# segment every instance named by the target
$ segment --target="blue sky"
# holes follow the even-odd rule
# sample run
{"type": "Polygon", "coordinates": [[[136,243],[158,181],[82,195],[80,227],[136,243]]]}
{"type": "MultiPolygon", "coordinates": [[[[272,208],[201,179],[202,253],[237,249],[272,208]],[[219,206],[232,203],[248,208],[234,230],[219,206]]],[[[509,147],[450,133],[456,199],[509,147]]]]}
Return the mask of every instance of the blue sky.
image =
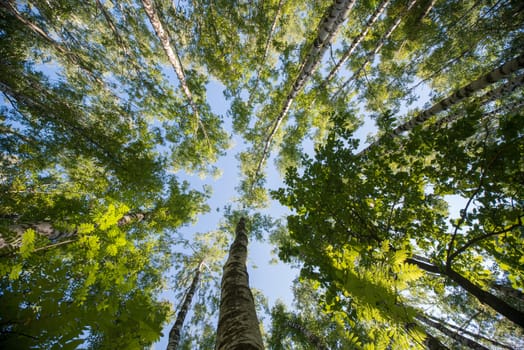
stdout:
{"type": "MultiPolygon", "coordinates": [[[[181,180],[188,180],[194,189],[201,189],[207,185],[213,189],[212,195],[208,202],[211,209],[209,213],[199,216],[197,224],[181,229],[181,234],[186,238],[197,232],[207,232],[217,229],[220,221],[223,217],[223,207],[233,202],[238,195],[235,188],[240,182],[240,171],[236,155],[246,148],[239,136],[234,135],[232,141],[232,148],[228,150],[226,155],[220,158],[216,165],[223,173],[217,180],[210,177],[202,179],[196,174],[192,175],[184,174],[177,174],[181,180]]],[[[270,260],[276,258],[271,252],[273,247],[266,242],[251,241],[248,250],[248,270],[251,287],[262,291],[266,297],[271,308],[279,298],[288,305],[292,304],[293,297],[291,288],[292,282],[298,274],[298,270],[292,268],[288,265],[280,262],[270,264],[270,260]]],[[[216,82],[209,82],[207,93],[208,100],[213,112],[223,116],[225,126],[227,130],[231,132],[231,121],[226,115],[229,105],[222,93],[224,87],[216,82]]],[[[270,159],[267,171],[268,180],[267,184],[269,188],[277,188],[282,185],[282,180],[270,159]]],[[[281,206],[273,200],[265,212],[275,218],[285,219],[289,212],[286,208],[281,206]]],[[[165,349],[169,330],[174,322],[174,318],[164,329],[162,339],[154,345],[154,349],[165,349]]],[[[163,295],[176,307],[181,300],[174,300],[173,293],[168,292],[163,295]]],[[[186,317],[186,322],[191,318],[186,317]]]]}
{"type": "MultiPolygon", "coordinates": [[[[194,233],[211,231],[218,228],[219,222],[222,218],[224,205],[233,204],[238,195],[235,188],[240,184],[240,170],[236,155],[245,150],[246,146],[238,135],[232,135],[232,147],[227,152],[215,165],[222,171],[222,175],[217,179],[209,177],[202,179],[197,175],[177,174],[181,180],[188,180],[194,189],[201,189],[207,185],[213,189],[212,195],[208,202],[211,209],[209,213],[200,216],[196,224],[180,230],[184,237],[189,238],[194,233]]],[[[248,270],[251,287],[262,291],[267,299],[270,308],[280,299],[291,308],[293,299],[292,289],[292,282],[297,276],[299,271],[281,262],[270,264],[270,260],[276,258],[271,252],[273,248],[268,242],[251,241],[248,250],[248,270]]],[[[225,129],[231,132],[231,121],[227,114],[229,103],[225,98],[222,92],[224,88],[219,82],[211,81],[207,87],[207,99],[214,113],[223,116],[225,129]]],[[[354,136],[361,140],[359,150],[368,145],[365,141],[368,136],[375,134],[377,130],[373,121],[369,118],[365,118],[362,126],[355,132],[354,136]]],[[[273,157],[271,157],[266,168],[267,174],[267,188],[276,189],[283,185],[282,178],[274,166],[273,157]]],[[[289,212],[287,208],[282,207],[276,201],[271,201],[270,205],[263,213],[268,214],[275,218],[285,219],[289,212]]],[[[424,104],[430,100],[429,89],[423,85],[417,89],[419,96],[415,104],[408,109],[422,108],[424,104]]],[[[165,326],[162,339],[154,345],[154,349],[166,349],[168,333],[174,322],[174,318],[170,323],[165,326]]],[[[459,197],[450,199],[451,213],[458,213],[459,209],[463,207],[465,199],[459,197]]],[[[181,301],[174,298],[173,293],[168,292],[163,295],[176,307],[181,301]]],[[[170,80],[176,84],[177,80],[168,69],[167,74],[170,80]]],[[[396,117],[406,115],[408,108],[402,108],[396,117]]],[[[269,321],[266,317],[265,328],[269,330],[269,321]]],[[[186,323],[190,319],[190,315],[187,316],[186,323]]]]}

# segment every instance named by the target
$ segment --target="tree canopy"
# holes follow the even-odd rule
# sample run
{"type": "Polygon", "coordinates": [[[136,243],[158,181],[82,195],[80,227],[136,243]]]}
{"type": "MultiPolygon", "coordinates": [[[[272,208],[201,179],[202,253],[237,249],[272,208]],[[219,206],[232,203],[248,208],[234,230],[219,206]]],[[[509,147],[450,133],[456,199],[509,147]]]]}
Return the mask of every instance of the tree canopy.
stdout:
{"type": "Polygon", "coordinates": [[[270,1],[60,0],[0,0],[0,343],[1,348],[92,349],[146,349],[162,337],[162,328],[172,323],[172,348],[227,348],[227,329],[217,338],[217,311],[230,302],[219,303],[221,266],[229,272],[244,264],[233,248],[252,240],[270,243],[281,260],[301,270],[293,284],[294,306],[276,302],[268,311],[262,293],[245,291],[256,304],[259,319],[268,318],[255,333],[272,349],[520,348],[524,346],[524,112],[524,5],[518,0],[394,0],[270,1]],[[236,159],[239,175],[230,199],[223,197],[221,225],[193,234],[188,225],[205,218],[213,188],[197,186],[194,177],[220,176],[223,159],[236,159]],[[225,95],[224,115],[217,112],[216,92],[225,95]],[[275,215],[276,200],[286,209],[275,215]],[[168,290],[175,300],[162,299],[168,290]]]}

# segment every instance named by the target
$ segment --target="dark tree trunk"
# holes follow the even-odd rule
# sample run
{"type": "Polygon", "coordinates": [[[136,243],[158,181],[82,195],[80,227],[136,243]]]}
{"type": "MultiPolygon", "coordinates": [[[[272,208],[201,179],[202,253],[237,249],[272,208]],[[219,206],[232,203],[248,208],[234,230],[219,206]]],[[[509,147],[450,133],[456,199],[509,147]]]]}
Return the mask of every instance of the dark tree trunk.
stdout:
{"type": "Polygon", "coordinates": [[[416,318],[420,321],[427,325],[432,327],[438,330],[447,336],[453,339],[463,345],[469,348],[477,350],[489,350],[488,348],[470,339],[465,337],[454,331],[449,329],[443,325],[437,322],[431,320],[426,317],[421,315],[417,315],[416,318]]]}
{"type": "Polygon", "coordinates": [[[193,297],[197,288],[200,278],[202,263],[202,261],[196,270],[191,284],[184,299],[183,303],[179,311],[175,322],[169,333],[169,339],[168,344],[166,350],[176,350],[178,346],[180,339],[181,330],[183,326],[185,318],[190,307],[192,302],[193,297]]]}
{"type": "Polygon", "coordinates": [[[221,287],[221,296],[217,331],[216,350],[263,350],[263,344],[254,302],[253,296],[249,286],[249,279],[246,266],[248,240],[245,228],[245,219],[241,218],[238,223],[236,229],[236,236],[234,241],[230,248],[229,256],[224,266],[221,287]]]}
{"type": "Polygon", "coordinates": [[[305,338],[306,338],[309,343],[319,350],[327,350],[327,347],[325,347],[321,338],[314,334],[296,319],[297,320],[288,320],[285,324],[290,328],[294,330],[300,334],[305,338]]]}
{"type": "Polygon", "coordinates": [[[477,298],[481,303],[489,306],[499,313],[518,325],[524,328],[524,313],[521,312],[494,295],[482,289],[455,271],[450,268],[446,269],[441,269],[437,266],[415,259],[410,258],[405,261],[414,264],[423,270],[447,277],[477,298]]]}

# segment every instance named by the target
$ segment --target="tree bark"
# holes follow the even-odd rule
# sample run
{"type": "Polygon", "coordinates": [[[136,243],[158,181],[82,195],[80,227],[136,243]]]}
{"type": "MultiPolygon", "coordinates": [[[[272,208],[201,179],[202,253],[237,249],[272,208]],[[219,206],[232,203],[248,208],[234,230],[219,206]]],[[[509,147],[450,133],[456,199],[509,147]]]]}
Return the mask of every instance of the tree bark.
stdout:
{"type": "Polygon", "coordinates": [[[320,23],[317,36],[314,41],[313,44],[300,68],[299,72],[288,95],[283,107],[274,122],[269,134],[266,139],[263,149],[261,158],[258,163],[255,173],[255,181],[261,170],[263,164],[269,153],[272,140],[278,129],[288,112],[294,99],[303,87],[309,78],[316,70],[326,50],[338,31],[345,18],[357,0],[335,0],[334,4],[330,7],[320,23]]]}
{"type": "Polygon", "coordinates": [[[390,133],[379,139],[360,152],[359,155],[363,155],[374,147],[378,145],[386,138],[394,138],[404,132],[412,130],[414,127],[422,124],[433,116],[447,109],[486,87],[507,77],[524,67],[524,54],[521,54],[520,56],[502,65],[476,80],[456,91],[451,95],[435,104],[430,108],[422,112],[407,122],[397,127],[390,133]]]}
{"type": "Polygon", "coordinates": [[[390,37],[400,24],[402,20],[408,13],[418,0],[411,0],[408,4],[406,8],[401,15],[399,15],[393,24],[389,29],[383,36],[377,44],[372,52],[368,54],[365,61],[355,73],[348,79],[344,83],[339,89],[333,96],[333,99],[340,94],[349,84],[352,80],[356,79],[365,68],[369,62],[373,62],[374,58],[382,48],[390,37]]]}
{"type": "Polygon", "coordinates": [[[416,318],[420,321],[427,325],[432,327],[438,330],[447,336],[453,339],[463,345],[476,350],[489,350],[488,348],[470,339],[463,336],[456,332],[449,329],[443,325],[439,323],[429,319],[422,315],[417,315],[416,318]]]}
{"type": "MultiPolygon", "coordinates": [[[[497,347],[511,350],[515,350],[512,347],[501,343],[492,338],[479,334],[474,333],[462,327],[455,325],[447,323],[435,317],[431,316],[425,316],[435,322],[439,323],[446,326],[448,328],[454,329],[454,332],[459,332],[462,334],[467,335],[475,339],[481,339],[494,345],[497,347]]],[[[472,317],[469,319],[472,320],[476,315],[472,317]]],[[[478,314],[481,312],[477,313],[478,314]]]]}
{"type": "Polygon", "coordinates": [[[440,342],[440,340],[430,334],[426,332],[426,338],[424,342],[425,345],[428,350],[449,350],[445,345],[440,342]]]}
{"type": "MultiPolygon", "coordinates": [[[[29,229],[33,229],[38,235],[46,237],[51,241],[55,243],[71,237],[75,237],[78,233],[78,227],[70,231],[63,231],[56,229],[52,223],[48,221],[39,221],[32,223],[24,223],[8,226],[8,231],[15,234],[13,238],[3,237],[0,232],[0,250],[4,250],[11,251],[20,247],[23,234],[29,229]]],[[[138,222],[145,220],[148,214],[141,212],[136,213],[127,213],[118,220],[117,225],[119,226],[123,226],[133,221],[138,222]]]]}
{"type": "Polygon", "coordinates": [[[221,285],[221,296],[215,350],[263,350],[263,344],[254,302],[253,296],[249,286],[249,279],[246,266],[248,240],[245,227],[245,219],[241,218],[238,223],[236,229],[236,237],[230,248],[229,256],[223,268],[223,275],[221,285]]]}
{"type": "Polygon", "coordinates": [[[205,131],[200,120],[199,112],[191,92],[187,84],[185,76],[180,59],[176,51],[176,47],[171,42],[169,34],[162,24],[151,0],[142,0],[145,11],[156,34],[159,39],[164,50],[176,74],[182,89],[187,98],[193,112],[197,120],[197,128],[199,124],[205,134],[205,131]]]}
{"type": "Polygon", "coordinates": [[[184,299],[183,303],[179,311],[175,322],[169,333],[168,344],[166,350],[176,350],[178,346],[180,339],[181,330],[183,326],[187,313],[191,305],[193,297],[197,288],[200,279],[201,269],[203,264],[203,260],[196,270],[191,284],[184,299]]]}
{"type": "Polygon", "coordinates": [[[437,266],[411,258],[407,258],[406,262],[416,265],[423,270],[443,276],[447,277],[478,299],[481,303],[489,306],[502,315],[519,326],[524,328],[524,314],[494,295],[482,289],[455,271],[450,268],[445,269],[441,269],[437,266]]]}
{"type": "Polygon", "coordinates": [[[348,49],[323,81],[322,85],[327,85],[333,78],[335,74],[339,71],[342,66],[349,58],[353,53],[356,48],[361,42],[378,19],[390,2],[390,0],[383,0],[382,2],[368,20],[365,27],[361,32],[359,36],[353,39],[348,49]]]}
{"type": "Polygon", "coordinates": [[[321,338],[314,334],[301,324],[298,319],[294,320],[287,320],[285,324],[287,326],[299,333],[304,337],[306,338],[308,342],[319,350],[327,350],[327,347],[325,347],[321,338]]]}

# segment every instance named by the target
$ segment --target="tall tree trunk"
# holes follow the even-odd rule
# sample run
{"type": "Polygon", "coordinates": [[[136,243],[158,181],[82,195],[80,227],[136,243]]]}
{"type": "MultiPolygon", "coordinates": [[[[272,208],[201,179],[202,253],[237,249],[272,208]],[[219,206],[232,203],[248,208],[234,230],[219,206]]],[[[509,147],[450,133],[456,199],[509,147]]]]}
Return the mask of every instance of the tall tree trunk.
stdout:
{"type": "Polygon", "coordinates": [[[229,256],[223,268],[223,275],[221,285],[221,296],[215,350],[263,350],[263,344],[254,302],[253,296],[249,286],[249,279],[246,266],[248,238],[246,233],[245,224],[245,219],[241,218],[238,223],[236,229],[236,237],[230,248],[229,256]]]}
{"type": "Polygon", "coordinates": [[[336,97],[348,86],[350,82],[358,77],[362,71],[366,68],[367,64],[373,62],[374,58],[382,48],[390,37],[400,24],[402,20],[408,13],[418,0],[411,0],[408,4],[406,8],[397,18],[393,24],[386,33],[385,33],[377,44],[372,52],[368,54],[365,61],[355,73],[348,79],[344,83],[333,96],[333,100],[336,97]]]}
{"type": "Polygon", "coordinates": [[[282,8],[283,8],[284,0],[279,0],[279,1],[276,13],[274,16],[273,20],[266,42],[264,50],[264,54],[260,60],[256,70],[254,74],[257,78],[256,84],[249,90],[249,97],[248,101],[246,105],[251,109],[253,103],[254,97],[259,85],[260,79],[259,80],[261,70],[267,59],[275,31],[276,31],[277,24],[281,16],[282,8]]]}
{"type": "Polygon", "coordinates": [[[171,42],[169,34],[163,25],[154,7],[152,0],[142,0],[145,11],[156,34],[159,39],[168,59],[176,74],[183,92],[186,96],[197,121],[197,125],[196,130],[199,124],[207,139],[207,135],[200,119],[199,112],[191,92],[187,84],[185,76],[181,62],[175,46],[171,42]]]}
{"type": "Polygon", "coordinates": [[[382,2],[368,20],[364,28],[358,37],[354,38],[349,47],[341,58],[333,68],[323,82],[322,85],[327,85],[333,78],[335,74],[339,71],[342,66],[349,58],[353,53],[360,43],[364,38],[383,12],[390,2],[390,0],[383,0],[382,2]]]}
{"type": "Polygon", "coordinates": [[[412,258],[407,258],[406,262],[416,265],[423,270],[443,276],[447,277],[478,299],[478,301],[493,308],[497,312],[518,325],[524,328],[524,313],[516,309],[501,299],[490,293],[482,289],[455,271],[450,268],[442,269],[435,265],[412,258]]]}
{"type": "MultiPolygon", "coordinates": [[[[12,251],[15,249],[19,248],[22,242],[22,235],[29,229],[33,229],[36,234],[46,237],[54,243],[65,240],[67,238],[76,237],[78,233],[78,228],[75,228],[70,231],[61,231],[54,227],[53,223],[46,221],[40,221],[32,223],[24,223],[8,226],[8,231],[15,234],[14,237],[3,237],[0,232],[0,250],[12,251]]],[[[139,222],[145,220],[148,214],[143,212],[138,212],[136,213],[127,213],[118,220],[117,225],[119,226],[123,226],[132,222],[139,222]]]]}
{"type": "Polygon", "coordinates": [[[334,4],[330,7],[320,23],[317,36],[314,41],[312,46],[300,67],[299,72],[288,95],[283,107],[274,122],[269,134],[266,138],[261,157],[258,163],[253,180],[255,181],[260,172],[264,162],[270,151],[270,147],[272,140],[278,129],[288,112],[294,99],[304,86],[308,79],[316,70],[326,50],[338,31],[354,4],[356,0],[335,0],[334,4]]]}
{"type": "MultiPolygon", "coordinates": [[[[515,76],[500,86],[485,93],[476,100],[477,103],[484,105],[497,99],[502,99],[523,85],[524,81],[524,74],[520,74],[515,76]]],[[[444,117],[441,118],[431,125],[432,129],[437,129],[448,123],[452,122],[460,118],[463,114],[459,112],[455,113],[450,113],[444,117]]],[[[487,113],[486,116],[490,118],[492,112],[498,113],[503,111],[510,112],[518,107],[520,103],[514,102],[513,103],[505,104],[495,110],[487,113]]]]}
{"type": "Polygon", "coordinates": [[[422,315],[417,315],[416,318],[420,321],[427,325],[432,327],[438,330],[447,336],[453,339],[463,345],[476,350],[489,350],[488,348],[470,339],[465,337],[454,331],[449,329],[445,326],[426,317],[422,315]]]}
{"type": "Polygon", "coordinates": [[[445,345],[440,342],[440,340],[430,334],[426,332],[426,338],[424,342],[425,345],[428,350],[449,350],[445,345]]]}
{"type": "Polygon", "coordinates": [[[386,138],[394,138],[404,132],[412,130],[416,126],[420,125],[436,114],[446,110],[459,102],[490,85],[503,79],[508,77],[513,73],[524,68],[524,54],[521,54],[520,56],[502,65],[476,80],[456,91],[451,95],[435,104],[430,108],[422,112],[407,122],[397,127],[390,133],[384,136],[371,144],[358,154],[363,155],[371,149],[379,144],[386,138]]]}
{"type": "MultiPolygon", "coordinates": [[[[430,319],[435,322],[439,323],[446,326],[447,328],[454,329],[455,332],[459,332],[462,334],[467,335],[477,340],[481,339],[494,345],[499,348],[503,348],[511,350],[515,350],[513,348],[505,344],[499,342],[494,339],[480,334],[474,333],[462,327],[455,325],[447,323],[435,317],[426,315],[426,317],[430,319]]],[[[469,319],[471,320],[473,318],[473,317],[469,319]]]]}
{"type": "Polygon", "coordinates": [[[13,16],[22,23],[34,34],[41,39],[45,41],[55,49],[60,54],[62,58],[78,66],[88,73],[88,75],[98,83],[103,85],[102,80],[93,73],[93,68],[83,59],[77,54],[69,50],[64,46],[55,40],[43,29],[24,17],[18,10],[14,1],[10,0],[0,0],[0,7],[4,8],[13,16]]]}
{"type": "Polygon", "coordinates": [[[285,325],[294,330],[300,334],[305,338],[306,338],[309,343],[319,350],[327,350],[327,347],[325,347],[321,338],[314,334],[310,331],[300,322],[298,318],[295,318],[295,320],[286,320],[285,325]]]}
{"type": "Polygon", "coordinates": [[[181,308],[177,314],[177,317],[175,322],[169,333],[169,337],[168,344],[166,350],[176,350],[178,346],[180,339],[181,330],[183,326],[185,318],[190,307],[196,290],[200,279],[201,269],[203,265],[203,260],[199,265],[195,271],[194,277],[185,297],[181,308]]]}

